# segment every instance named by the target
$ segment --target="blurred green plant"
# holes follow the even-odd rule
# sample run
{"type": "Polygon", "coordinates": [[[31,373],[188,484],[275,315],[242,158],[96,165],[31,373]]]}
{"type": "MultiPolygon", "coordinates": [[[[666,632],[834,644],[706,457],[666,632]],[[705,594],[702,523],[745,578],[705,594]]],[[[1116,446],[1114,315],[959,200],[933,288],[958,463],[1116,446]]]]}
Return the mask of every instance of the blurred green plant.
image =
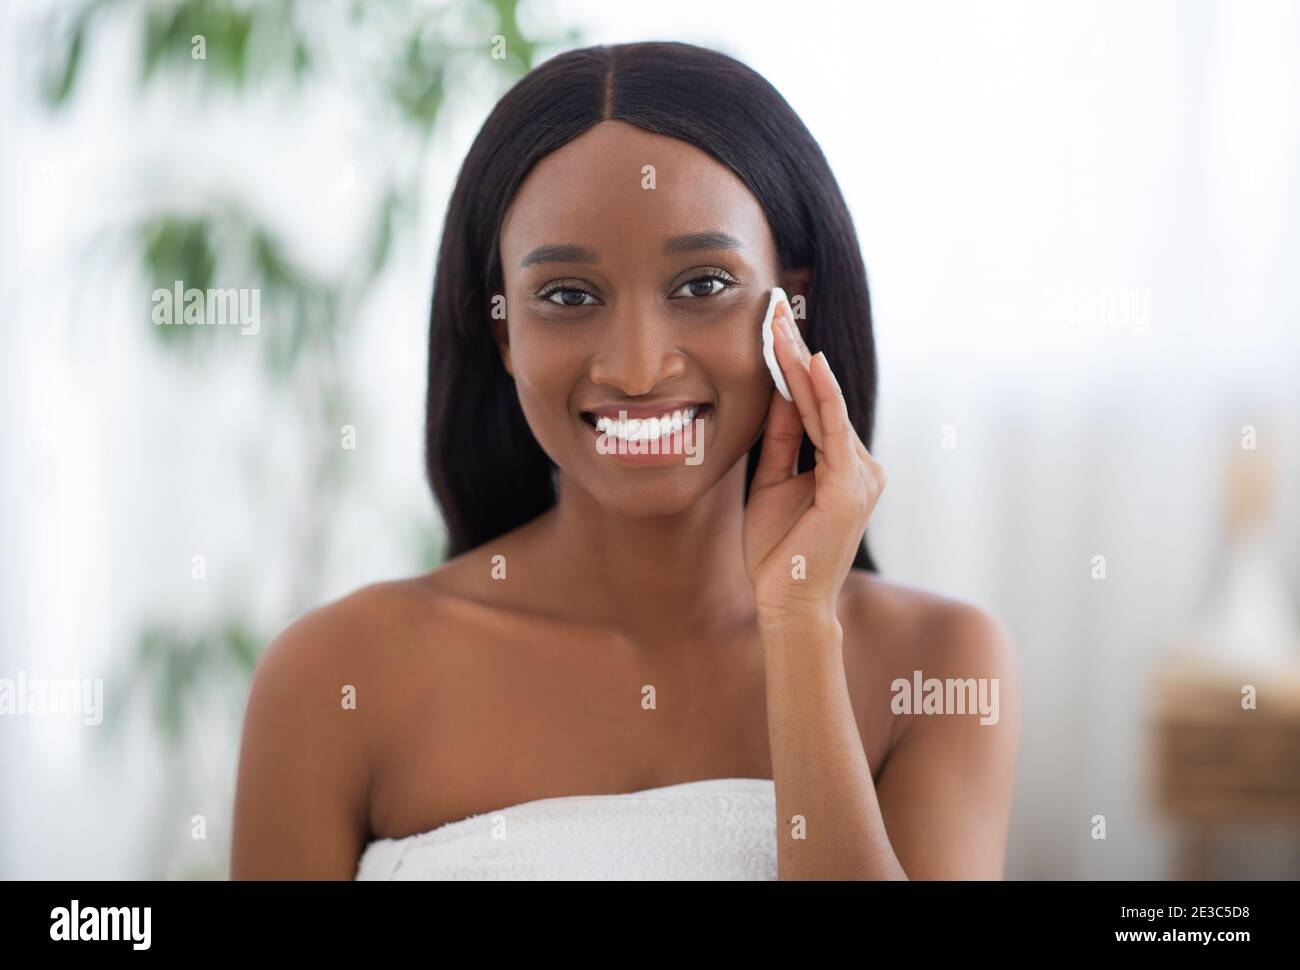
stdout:
{"type": "MultiPolygon", "coordinates": [[[[318,510],[333,508],[346,481],[337,435],[352,396],[346,368],[338,366],[339,345],[389,262],[400,235],[419,225],[422,181],[432,136],[448,100],[449,82],[488,60],[501,92],[531,67],[543,42],[526,38],[519,24],[519,0],[465,0],[441,3],[412,0],[82,0],[59,4],[35,24],[39,98],[51,113],[65,112],[85,85],[89,55],[96,44],[108,44],[111,29],[132,28],[137,38],[140,91],[161,92],[177,101],[174,110],[200,110],[204,99],[276,95],[300,98],[343,75],[349,91],[366,101],[365,115],[378,133],[396,123],[410,136],[411,156],[385,170],[368,223],[343,278],[327,278],[293,257],[272,220],[276,213],[196,184],[146,201],[115,242],[125,239],[151,290],[181,281],[203,291],[233,277],[262,290],[261,358],[268,381],[296,410],[315,455],[313,500],[318,510]],[[505,59],[491,58],[495,36],[504,38],[505,59]],[[331,56],[339,36],[346,36],[346,57],[331,56]],[[302,395],[303,381],[314,382],[315,395],[302,395]]],[[[195,629],[168,617],[145,617],[133,651],[111,682],[129,685],[127,709],[144,708],[163,740],[172,770],[183,773],[191,760],[182,756],[205,701],[227,695],[237,724],[250,676],[271,633],[252,622],[252,604],[236,603],[207,627],[195,629]]],[[[287,619],[314,605],[320,566],[330,542],[328,514],[313,514],[295,547],[296,590],[280,612],[287,619]]],[[[200,366],[223,348],[212,327],[149,327],[150,332],[186,366],[200,366]]],[[[438,563],[445,545],[440,529],[421,519],[410,545],[418,568],[438,563]]],[[[577,44],[578,31],[546,39],[551,48],[577,44]]],[[[187,874],[221,876],[224,861],[187,874]]],[[[189,790],[191,778],[168,777],[174,790],[189,790]]],[[[158,866],[173,854],[164,843],[153,853],[158,866]]]]}

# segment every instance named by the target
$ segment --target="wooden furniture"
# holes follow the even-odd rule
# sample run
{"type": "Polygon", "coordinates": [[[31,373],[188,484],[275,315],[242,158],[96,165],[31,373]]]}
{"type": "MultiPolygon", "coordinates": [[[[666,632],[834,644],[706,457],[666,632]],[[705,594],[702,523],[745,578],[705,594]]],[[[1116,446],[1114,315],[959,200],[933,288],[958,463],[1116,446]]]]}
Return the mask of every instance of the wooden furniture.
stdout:
{"type": "Polygon", "coordinates": [[[1163,660],[1155,679],[1154,736],[1152,780],[1157,811],[1183,831],[1176,879],[1202,879],[1211,877],[1213,845],[1229,830],[1270,826],[1300,833],[1300,666],[1269,670],[1234,669],[1171,654],[1163,660]],[[1243,687],[1255,686],[1254,709],[1243,709],[1243,687]]]}

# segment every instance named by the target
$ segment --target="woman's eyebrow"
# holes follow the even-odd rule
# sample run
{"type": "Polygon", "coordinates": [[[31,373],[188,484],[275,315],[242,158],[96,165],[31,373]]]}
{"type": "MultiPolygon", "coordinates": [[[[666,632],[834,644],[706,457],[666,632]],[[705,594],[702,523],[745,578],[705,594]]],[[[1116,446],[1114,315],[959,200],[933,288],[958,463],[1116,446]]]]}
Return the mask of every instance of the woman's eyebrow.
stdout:
{"type": "Polygon", "coordinates": [[[529,266],[541,263],[558,262],[580,262],[593,263],[598,262],[598,257],[593,251],[571,244],[552,244],[541,246],[528,253],[521,262],[520,268],[525,268],[529,266]]]}
{"type": "MultiPolygon", "coordinates": [[[[743,250],[743,246],[739,239],[725,232],[713,231],[705,231],[674,236],[665,241],[663,251],[667,256],[704,249],[726,249],[743,250]]],[[[597,254],[589,249],[573,244],[548,244],[536,248],[526,255],[520,265],[520,269],[543,263],[562,262],[595,263],[599,261],[597,254]]]]}
{"type": "Polygon", "coordinates": [[[666,255],[671,255],[705,249],[730,249],[743,250],[743,246],[738,238],[717,230],[685,234],[673,237],[666,241],[663,248],[666,255]]]}

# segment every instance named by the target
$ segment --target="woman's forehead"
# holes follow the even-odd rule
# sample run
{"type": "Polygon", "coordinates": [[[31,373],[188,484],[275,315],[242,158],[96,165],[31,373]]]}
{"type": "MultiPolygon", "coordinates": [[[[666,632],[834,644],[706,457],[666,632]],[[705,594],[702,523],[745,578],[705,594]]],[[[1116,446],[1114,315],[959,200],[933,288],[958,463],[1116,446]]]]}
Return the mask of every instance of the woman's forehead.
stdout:
{"type": "Polygon", "coordinates": [[[502,260],[513,271],[537,246],[578,243],[604,257],[604,250],[664,245],[683,236],[706,231],[724,233],[738,240],[749,259],[759,258],[771,244],[768,225],[757,201],[734,172],[702,150],[680,140],[654,134],[622,122],[603,122],[539,161],[526,178],[507,211],[501,234],[502,260]]]}

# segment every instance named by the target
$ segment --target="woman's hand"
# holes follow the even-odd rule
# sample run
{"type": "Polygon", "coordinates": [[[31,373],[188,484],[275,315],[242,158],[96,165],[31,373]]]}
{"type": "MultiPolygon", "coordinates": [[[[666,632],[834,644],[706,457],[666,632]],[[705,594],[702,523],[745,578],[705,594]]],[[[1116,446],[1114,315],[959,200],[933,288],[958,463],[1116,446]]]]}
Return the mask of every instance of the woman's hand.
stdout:
{"type": "Polygon", "coordinates": [[[760,625],[836,620],[836,603],[869,519],[885,483],[884,471],[869,453],[851,425],[842,392],[822,352],[811,358],[786,304],[779,305],[774,323],[776,355],[795,402],[788,402],[774,389],[758,464],[745,511],[744,548],[747,569],[754,588],[760,625]],[[816,450],[815,469],[795,475],[798,453],[806,430],[816,450]]]}

